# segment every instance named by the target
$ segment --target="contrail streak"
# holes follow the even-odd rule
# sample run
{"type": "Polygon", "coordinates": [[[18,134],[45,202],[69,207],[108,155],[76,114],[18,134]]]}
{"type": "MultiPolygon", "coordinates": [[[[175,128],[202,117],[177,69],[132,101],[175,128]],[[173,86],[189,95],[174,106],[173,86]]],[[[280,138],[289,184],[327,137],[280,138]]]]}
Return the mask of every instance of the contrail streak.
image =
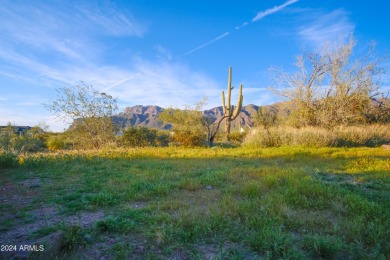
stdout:
{"type": "Polygon", "coordinates": [[[207,46],[227,36],[231,33],[229,32],[225,32],[225,33],[206,43],[202,45],[201,45],[198,47],[189,51],[181,56],[182,57],[194,52],[207,46]]]}
{"type": "Polygon", "coordinates": [[[274,6],[274,7],[258,13],[252,20],[252,22],[255,22],[269,15],[279,11],[286,7],[288,7],[287,6],[299,1],[300,0],[290,0],[279,6],[274,6]]]}
{"type": "MultiPolygon", "coordinates": [[[[292,4],[293,4],[299,1],[300,0],[288,0],[288,1],[278,6],[274,6],[273,8],[267,9],[264,11],[259,12],[251,21],[250,23],[252,23],[257,21],[267,16],[277,12],[292,4]]],[[[230,32],[225,32],[225,33],[210,41],[202,45],[198,46],[198,47],[187,52],[181,56],[180,57],[180,58],[190,54],[203,48],[213,43],[222,39],[230,34],[230,32]]],[[[235,27],[235,30],[239,30],[249,24],[249,22],[245,22],[241,25],[235,27]]]]}
{"type": "Polygon", "coordinates": [[[131,78],[129,77],[127,78],[125,78],[111,85],[100,91],[101,93],[106,91],[125,82],[129,80],[131,78]]]}

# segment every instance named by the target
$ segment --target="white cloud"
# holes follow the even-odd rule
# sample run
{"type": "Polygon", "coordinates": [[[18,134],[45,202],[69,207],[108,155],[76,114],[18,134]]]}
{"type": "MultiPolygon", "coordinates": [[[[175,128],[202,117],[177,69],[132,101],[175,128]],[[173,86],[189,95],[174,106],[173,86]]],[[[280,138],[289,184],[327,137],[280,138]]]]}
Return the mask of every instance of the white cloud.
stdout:
{"type": "MultiPolygon", "coordinates": [[[[16,50],[20,53],[30,57],[36,55],[41,57],[46,55],[50,52],[62,55],[62,59],[67,59],[85,61],[86,56],[94,56],[98,50],[96,43],[95,37],[104,35],[129,37],[130,36],[141,37],[146,32],[145,27],[135,20],[131,14],[119,9],[113,4],[106,3],[104,7],[98,7],[88,2],[73,3],[66,1],[30,1],[21,3],[6,1],[0,6],[0,15],[2,19],[0,26],[2,33],[0,40],[1,48],[7,50],[16,50]]],[[[48,62],[52,62],[53,56],[51,55],[52,60],[48,56],[48,62]]]]}
{"type": "Polygon", "coordinates": [[[347,12],[342,9],[338,9],[329,13],[325,13],[313,12],[307,16],[305,21],[303,21],[304,25],[298,27],[298,35],[304,42],[309,43],[311,47],[318,48],[322,47],[326,42],[333,42],[340,41],[344,40],[349,37],[351,33],[353,33],[355,26],[350,20],[347,12]]]}
{"type": "MultiPolygon", "coordinates": [[[[98,90],[102,91],[119,98],[122,105],[133,105],[140,104],[144,105],[177,106],[183,106],[186,104],[191,104],[196,100],[200,100],[203,96],[208,96],[210,100],[220,100],[220,92],[219,87],[215,80],[209,77],[203,73],[194,71],[183,63],[179,63],[164,61],[159,61],[151,62],[137,57],[133,62],[134,65],[130,68],[119,68],[114,66],[102,65],[92,65],[81,67],[81,68],[70,65],[60,68],[52,68],[28,59],[23,59],[24,66],[31,66],[35,74],[42,75],[36,80],[56,81],[57,85],[66,84],[72,85],[78,83],[80,79],[87,84],[91,84],[98,90]]],[[[209,103],[209,106],[220,105],[216,103],[209,103]]]]}
{"type": "Polygon", "coordinates": [[[6,62],[7,67],[8,71],[13,71],[12,73],[8,72],[1,72],[1,74],[14,79],[23,81],[40,83],[40,77],[48,77],[54,79],[57,72],[55,68],[45,64],[44,63],[29,57],[21,54],[11,49],[5,49],[0,43],[0,58],[6,62]]]}
{"type": "Polygon", "coordinates": [[[78,10],[86,15],[83,17],[87,19],[92,23],[89,24],[99,30],[103,29],[107,34],[115,36],[136,36],[141,37],[145,32],[145,27],[137,22],[130,13],[113,8],[114,6],[108,7],[110,8],[102,10],[101,8],[96,8],[92,11],[89,7],[78,10]]]}
{"type": "MultiPolygon", "coordinates": [[[[141,104],[146,105],[159,105],[164,107],[171,106],[183,106],[186,104],[192,104],[195,100],[199,100],[206,95],[211,100],[219,100],[220,91],[218,89],[218,85],[213,79],[202,73],[193,71],[182,63],[170,63],[164,62],[154,63],[144,60],[138,59],[133,70],[127,73],[127,80],[119,85],[110,89],[109,93],[114,96],[118,96],[120,100],[127,102],[127,105],[141,104]]],[[[215,105],[210,103],[208,105],[215,105]]]]}
{"type": "MultiPolygon", "coordinates": [[[[267,88],[263,87],[244,87],[247,86],[252,86],[255,84],[243,84],[243,87],[244,105],[250,104],[261,105],[268,105],[280,101],[280,98],[268,90],[267,88]]],[[[236,97],[232,97],[232,101],[237,100],[236,97]]]]}
{"type": "Polygon", "coordinates": [[[16,106],[39,106],[43,103],[31,102],[18,102],[20,103],[15,103],[16,106]]]}
{"type": "Polygon", "coordinates": [[[157,54],[157,58],[161,61],[168,61],[172,60],[172,56],[171,52],[162,46],[158,45],[157,45],[153,48],[156,50],[157,54]]]}

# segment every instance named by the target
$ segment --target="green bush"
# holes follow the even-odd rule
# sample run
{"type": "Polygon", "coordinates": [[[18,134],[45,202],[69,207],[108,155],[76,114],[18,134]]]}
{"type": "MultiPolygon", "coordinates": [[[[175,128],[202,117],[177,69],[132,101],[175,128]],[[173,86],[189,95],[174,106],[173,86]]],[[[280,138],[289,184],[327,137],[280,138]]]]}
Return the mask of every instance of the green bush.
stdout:
{"type": "Polygon", "coordinates": [[[46,145],[49,150],[60,150],[65,148],[65,146],[66,146],[64,137],[60,135],[53,135],[49,137],[46,142],[46,145]]]}
{"type": "Polygon", "coordinates": [[[237,132],[233,132],[229,134],[229,138],[232,143],[237,144],[241,144],[243,141],[245,137],[246,133],[244,132],[245,133],[237,132]]]}
{"type": "Polygon", "coordinates": [[[195,146],[204,146],[205,142],[204,133],[199,132],[195,131],[185,130],[177,130],[173,132],[171,138],[174,143],[180,145],[192,147],[195,146]]]}
{"type": "Polygon", "coordinates": [[[71,226],[63,228],[64,236],[63,240],[61,242],[61,249],[65,251],[70,250],[76,249],[78,247],[85,247],[87,243],[84,231],[80,226],[76,225],[75,226],[71,226]]]}
{"type": "Polygon", "coordinates": [[[155,129],[150,129],[146,127],[130,127],[124,132],[119,141],[119,142],[121,146],[130,147],[137,147],[156,146],[159,140],[158,139],[157,130],[155,129]]]}
{"type": "Polygon", "coordinates": [[[168,146],[170,139],[169,132],[167,131],[157,131],[156,141],[156,145],[159,146],[168,146]]]}
{"type": "Polygon", "coordinates": [[[27,152],[37,151],[45,147],[45,141],[44,143],[45,134],[37,128],[35,127],[26,132],[21,134],[17,133],[13,126],[9,125],[9,127],[4,130],[0,132],[0,150],[4,151],[5,153],[9,153],[15,155],[23,154],[27,152]]]}
{"type": "Polygon", "coordinates": [[[0,168],[9,168],[16,164],[17,160],[17,156],[14,155],[9,153],[0,153],[0,168]]]}
{"type": "Polygon", "coordinates": [[[186,146],[199,146],[204,145],[204,134],[194,131],[184,130],[180,130],[169,133],[168,131],[159,131],[155,129],[151,129],[146,127],[132,127],[127,129],[119,139],[119,145],[125,147],[136,147],[159,146],[168,146],[168,144],[174,144],[186,146]]]}

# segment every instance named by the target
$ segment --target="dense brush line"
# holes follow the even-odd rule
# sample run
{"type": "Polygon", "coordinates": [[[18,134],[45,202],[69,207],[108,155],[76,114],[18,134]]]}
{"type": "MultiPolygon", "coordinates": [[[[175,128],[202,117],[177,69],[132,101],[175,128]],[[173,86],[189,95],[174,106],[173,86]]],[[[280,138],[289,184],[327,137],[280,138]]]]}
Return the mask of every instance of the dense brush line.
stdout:
{"type": "Polygon", "coordinates": [[[376,147],[390,142],[390,138],[389,125],[370,125],[366,126],[339,126],[332,129],[329,129],[317,127],[308,127],[296,128],[287,126],[273,127],[267,128],[259,127],[251,130],[246,136],[243,142],[243,146],[268,147],[275,147],[282,146],[299,145],[311,147],[352,147],[361,146],[376,147]]]}

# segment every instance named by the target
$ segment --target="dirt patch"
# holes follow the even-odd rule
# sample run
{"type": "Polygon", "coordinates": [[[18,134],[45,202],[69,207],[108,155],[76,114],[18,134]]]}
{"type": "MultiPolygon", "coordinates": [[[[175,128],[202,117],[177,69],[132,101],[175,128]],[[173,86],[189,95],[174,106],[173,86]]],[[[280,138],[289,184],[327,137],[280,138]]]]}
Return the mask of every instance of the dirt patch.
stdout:
{"type": "Polygon", "coordinates": [[[69,223],[71,225],[78,225],[81,227],[90,227],[96,222],[99,220],[101,220],[105,217],[105,213],[102,211],[96,211],[98,212],[83,213],[72,216],[65,218],[65,223],[69,223]]]}
{"type": "Polygon", "coordinates": [[[38,188],[42,186],[43,184],[40,178],[31,178],[27,179],[19,183],[22,185],[22,186],[30,189],[38,188]]]}
{"type": "Polygon", "coordinates": [[[42,224],[46,226],[52,226],[57,224],[62,223],[66,225],[77,225],[84,228],[92,226],[96,222],[104,218],[106,214],[102,211],[90,212],[82,212],[75,215],[65,216],[61,215],[59,211],[56,207],[52,206],[42,207],[38,209],[30,211],[30,213],[38,220],[34,224],[38,225],[42,224]]]}
{"type": "Polygon", "coordinates": [[[157,200],[150,202],[153,207],[157,207],[159,211],[163,211],[169,214],[174,217],[180,217],[183,213],[191,211],[194,214],[205,215],[209,214],[219,205],[221,197],[221,193],[218,189],[214,189],[210,190],[206,188],[193,191],[181,190],[170,193],[169,199],[164,199],[161,201],[157,200]]]}
{"type": "Polygon", "coordinates": [[[247,247],[231,241],[226,241],[222,245],[210,244],[203,244],[197,246],[197,251],[200,255],[201,259],[205,259],[209,260],[216,259],[246,259],[250,260],[259,259],[264,259],[262,257],[251,250],[247,247]]]}
{"type": "Polygon", "coordinates": [[[82,259],[89,260],[103,260],[108,259],[106,251],[112,246],[110,244],[110,246],[105,242],[101,242],[99,243],[95,243],[92,245],[88,246],[73,253],[73,254],[78,256],[82,259]]]}
{"type": "Polygon", "coordinates": [[[319,179],[323,182],[328,184],[347,185],[357,186],[367,191],[369,191],[369,190],[365,185],[370,183],[366,181],[364,181],[356,175],[345,174],[321,173],[319,174],[315,174],[314,176],[319,179]]]}
{"type": "Polygon", "coordinates": [[[0,232],[9,228],[10,225],[14,225],[22,221],[21,217],[25,209],[30,206],[34,198],[37,194],[37,191],[24,188],[20,185],[8,182],[4,184],[0,187],[0,206],[1,204],[0,213],[0,232]]]}
{"type": "Polygon", "coordinates": [[[30,205],[34,198],[39,195],[41,187],[45,184],[51,181],[48,179],[41,180],[43,179],[36,177],[34,178],[29,178],[22,181],[16,183],[10,182],[3,184],[0,188],[0,202],[4,205],[8,206],[12,209],[16,210],[20,210],[30,205]]]}
{"type": "MultiPolygon", "coordinates": [[[[151,251],[155,251],[157,249],[148,247],[147,241],[143,235],[139,234],[127,234],[125,235],[107,235],[99,238],[99,242],[89,244],[84,248],[80,248],[79,250],[72,252],[73,258],[77,259],[94,260],[119,259],[124,257],[123,255],[119,258],[118,251],[112,249],[116,245],[120,245],[126,249],[127,253],[127,259],[145,259],[145,254],[151,251]]],[[[162,258],[162,252],[160,252],[161,256],[162,258]]]]}
{"type": "MultiPolygon", "coordinates": [[[[47,227],[54,226],[61,223],[67,226],[79,226],[83,228],[91,227],[96,221],[103,219],[105,215],[103,211],[93,212],[85,212],[70,216],[61,216],[55,208],[51,207],[45,207],[38,210],[31,211],[33,216],[37,218],[35,222],[23,225],[18,225],[17,228],[12,229],[5,232],[0,232],[0,244],[4,245],[9,244],[17,245],[17,249],[22,245],[41,245],[40,239],[33,239],[32,236],[33,232],[34,232],[47,227]]],[[[0,252],[0,259],[12,257],[18,258],[31,257],[27,255],[28,252],[19,251],[12,254],[0,252]]],[[[93,259],[99,259],[98,257],[93,259]]]]}
{"type": "Polygon", "coordinates": [[[9,182],[1,185],[0,190],[0,200],[2,204],[2,209],[0,215],[0,223],[2,227],[0,230],[0,244],[34,244],[34,240],[31,233],[47,227],[53,227],[59,224],[63,224],[66,226],[72,226],[77,225],[83,228],[87,228],[91,226],[97,221],[103,219],[105,215],[104,211],[89,212],[82,212],[75,215],[67,216],[62,215],[59,205],[44,205],[38,208],[28,210],[31,206],[34,199],[39,196],[43,186],[50,182],[50,179],[43,179],[34,177],[15,183],[9,182]]]}
{"type": "Polygon", "coordinates": [[[357,187],[363,191],[369,193],[376,190],[374,189],[375,185],[370,181],[366,179],[361,178],[361,176],[342,173],[338,174],[328,173],[318,173],[320,174],[315,174],[314,176],[319,179],[323,182],[329,184],[334,184],[352,188],[357,187]]]}
{"type": "Polygon", "coordinates": [[[178,249],[176,250],[166,259],[171,260],[181,260],[190,259],[190,255],[186,252],[183,250],[178,249]]]}
{"type": "Polygon", "coordinates": [[[131,208],[146,208],[149,204],[148,202],[142,201],[135,201],[131,203],[131,208]]]}
{"type": "Polygon", "coordinates": [[[11,183],[7,183],[3,185],[2,185],[0,189],[0,200],[3,205],[5,205],[18,209],[26,207],[26,205],[30,204],[32,202],[33,198],[37,193],[38,192],[28,190],[24,188],[19,185],[11,183]]]}
{"type": "Polygon", "coordinates": [[[204,259],[215,259],[219,256],[221,252],[221,248],[219,246],[211,244],[206,244],[208,245],[201,245],[197,247],[197,251],[201,254],[203,260],[204,259]]]}
{"type": "Polygon", "coordinates": [[[52,207],[44,208],[37,210],[31,211],[33,216],[37,219],[33,223],[22,225],[18,225],[18,227],[4,232],[0,232],[0,244],[4,244],[18,242],[28,239],[34,231],[47,227],[54,226],[61,223],[67,226],[77,225],[83,228],[91,227],[96,221],[103,219],[105,215],[103,211],[93,212],[85,212],[70,216],[64,216],[58,215],[57,210],[52,207]]]}

